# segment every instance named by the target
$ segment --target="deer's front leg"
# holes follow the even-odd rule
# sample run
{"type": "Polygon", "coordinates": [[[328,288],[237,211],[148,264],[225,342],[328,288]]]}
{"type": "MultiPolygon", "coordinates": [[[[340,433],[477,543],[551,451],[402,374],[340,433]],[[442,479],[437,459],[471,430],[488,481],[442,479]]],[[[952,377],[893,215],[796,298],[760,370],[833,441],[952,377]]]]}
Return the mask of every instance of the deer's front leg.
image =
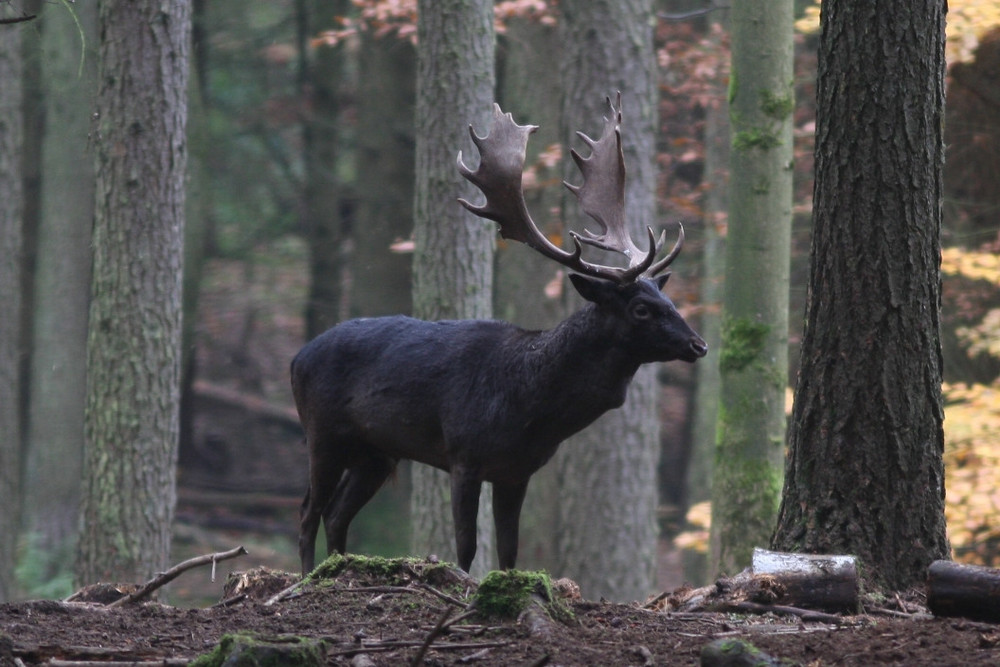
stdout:
{"type": "Polygon", "coordinates": [[[451,488],[453,520],[455,529],[457,557],[459,566],[465,571],[469,571],[476,552],[477,543],[477,518],[481,485],[478,475],[466,468],[457,465],[452,467],[451,474],[451,488]]]}
{"type": "Polygon", "coordinates": [[[527,486],[527,481],[515,484],[493,484],[493,507],[499,567],[503,570],[514,569],[517,557],[519,534],[519,517],[527,486]]]}

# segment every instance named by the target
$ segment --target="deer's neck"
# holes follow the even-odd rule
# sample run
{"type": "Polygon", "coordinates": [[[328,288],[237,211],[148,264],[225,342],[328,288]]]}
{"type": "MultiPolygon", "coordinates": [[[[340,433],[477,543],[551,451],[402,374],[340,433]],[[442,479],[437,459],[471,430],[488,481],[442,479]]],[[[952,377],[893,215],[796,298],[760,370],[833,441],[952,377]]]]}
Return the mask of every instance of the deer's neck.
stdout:
{"type": "Polygon", "coordinates": [[[602,412],[624,402],[626,388],[640,364],[628,353],[614,319],[602,314],[593,304],[588,304],[552,329],[525,334],[526,379],[553,396],[566,396],[567,400],[580,402],[602,412]]]}

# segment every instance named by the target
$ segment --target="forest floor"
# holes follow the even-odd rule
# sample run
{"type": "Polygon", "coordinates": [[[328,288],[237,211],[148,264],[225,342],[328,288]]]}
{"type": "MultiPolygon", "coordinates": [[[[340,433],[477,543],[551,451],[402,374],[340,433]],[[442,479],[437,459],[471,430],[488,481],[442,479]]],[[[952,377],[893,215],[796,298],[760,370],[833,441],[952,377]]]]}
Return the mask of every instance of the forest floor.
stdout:
{"type": "Polygon", "coordinates": [[[497,666],[524,665],[698,665],[703,647],[717,639],[743,639],[785,664],[817,666],[834,665],[1000,665],[1000,626],[958,619],[934,618],[921,605],[919,592],[897,597],[869,615],[826,617],[821,621],[770,614],[660,612],[637,603],[624,604],[576,599],[562,600],[573,614],[558,622],[536,612],[504,620],[465,610],[477,583],[469,579],[432,579],[428,573],[440,569],[424,561],[407,561],[408,565],[390,572],[344,570],[334,577],[289,591],[299,578],[260,567],[229,578],[221,603],[203,608],[180,608],[147,601],[110,608],[98,602],[27,601],[0,605],[0,667],[20,665],[53,665],[91,667],[104,663],[143,665],[180,665],[213,650],[225,634],[248,633],[288,647],[291,636],[322,641],[326,665],[408,665],[424,649],[423,664],[497,666]],[[908,613],[885,616],[894,605],[901,605],[908,613]]]}

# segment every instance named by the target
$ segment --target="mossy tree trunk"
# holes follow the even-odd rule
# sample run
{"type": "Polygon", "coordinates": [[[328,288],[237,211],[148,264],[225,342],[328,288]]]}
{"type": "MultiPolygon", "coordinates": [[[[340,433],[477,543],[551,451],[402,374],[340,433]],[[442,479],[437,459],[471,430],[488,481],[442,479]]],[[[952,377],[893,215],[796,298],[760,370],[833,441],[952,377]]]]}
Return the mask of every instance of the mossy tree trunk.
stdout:
{"type": "MultiPolygon", "coordinates": [[[[657,503],[656,470],[660,448],[655,367],[648,365],[639,370],[629,388],[625,406],[608,413],[562,446],[556,458],[561,483],[560,516],[558,535],[559,573],[578,581],[585,597],[621,600],[643,599],[654,587],[657,534],[655,516],[657,503]]],[[[653,6],[648,0],[610,4],[575,0],[560,3],[559,29],[562,52],[560,71],[563,89],[562,136],[564,151],[573,146],[588,154],[574,133],[581,130],[591,137],[600,137],[603,116],[608,113],[605,99],[621,91],[623,148],[628,172],[625,200],[627,226],[634,239],[645,239],[645,227],[660,228],[655,219],[655,138],[656,116],[655,64],[652,28],[653,6]]],[[[586,222],[574,196],[565,191],[562,211],[566,223],[578,229],[586,222]]],[[[573,160],[564,160],[566,179],[575,184],[582,182],[573,160]]],[[[571,308],[579,308],[580,301],[573,299],[571,308]]]]}
{"type": "Polygon", "coordinates": [[[821,22],[817,95],[816,170],[811,265],[800,370],[789,435],[789,455],[779,520],[771,546],[781,550],[858,555],[873,582],[897,590],[922,582],[928,564],[949,554],[945,531],[941,385],[942,369],[939,331],[944,79],[944,3],[939,0],[897,0],[877,4],[824,0],[821,22]]]}
{"type": "Polygon", "coordinates": [[[0,578],[0,602],[11,601],[14,591],[14,571],[21,502],[21,455],[22,439],[21,416],[21,289],[23,262],[22,232],[24,201],[21,160],[23,153],[21,30],[15,27],[7,30],[0,42],[0,88],[0,284],[7,287],[0,292],[0,505],[4,508],[0,516],[0,578]]]}
{"type": "Polygon", "coordinates": [[[184,193],[190,4],[184,0],[106,0],[99,5],[100,46],[96,128],[94,136],[97,182],[93,241],[94,259],[87,353],[87,392],[84,425],[85,447],[81,529],[75,569],[77,583],[144,580],[166,567],[176,495],[176,464],[179,429],[179,400],[184,193]]]}
{"type": "MultiPolygon", "coordinates": [[[[414,203],[413,314],[423,319],[488,318],[492,313],[492,276],[495,227],[475,217],[455,202],[458,196],[480,201],[474,186],[462,179],[456,167],[457,151],[472,157],[478,154],[467,132],[470,122],[481,135],[489,131],[495,89],[493,3],[487,0],[423,0],[418,3],[418,43],[416,129],[416,182],[414,203]]],[[[456,558],[448,475],[419,464],[412,466],[412,552],[420,557],[433,553],[452,561],[456,558]]],[[[473,571],[478,574],[494,568],[495,554],[488,489],[485,485],[479,509],[479,537],[473,571]]]]}
{"type": "Polygon", "coordinates": [[[713,476],[710,576],[722,572],[734,574],[749,565],[753,547],[766,545],[772,532],[780,495],[786,419],[789,254],[792,213],[793,0],[735,0],[731,9],[732,53],[729,96],[731,135],[729,220],[726,243],[726,265],[719,362],[721,385],[713,476]]]}

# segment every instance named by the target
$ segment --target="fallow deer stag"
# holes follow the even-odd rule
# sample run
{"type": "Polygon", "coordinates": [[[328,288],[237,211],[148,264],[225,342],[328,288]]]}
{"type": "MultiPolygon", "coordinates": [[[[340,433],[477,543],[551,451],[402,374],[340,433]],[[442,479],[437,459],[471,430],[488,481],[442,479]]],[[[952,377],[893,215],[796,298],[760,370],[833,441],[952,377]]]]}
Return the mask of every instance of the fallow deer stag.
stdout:
{"type": "Polygon", "coordinates": [[[537,128],[518,125],[496,105],[491,132],[482,138],[469,128],[482,160],[474,172],[458,158],[458,170],[485,194],[484,205],[459,200],[471,212],[499,223],[502,236],[528,245],[571,270],[570,281],[588,304],[549,331],[528,331],[501,321],[464,320],[431,322],[400,316],[350,320],[331,328],[306,345],[291,363],[291,384],[309,450],[309,486],[302,504],[299,543],[303,574],[312,570],[319,519],[324,519],[328,551],[344,552],[349,523],[392,473],[400,458],[421,462],[449,472],[458,564],[467,572],[476,552],[476,521],[481,483],[492,483],[497,550],[501,569],[516,566],[519,516],[529,477],[552,457],[560,443],[624,401],[628,385],[641,364],[679,359],[692,363],[706,354],[708,348],[661,291],[670,273],[660,275],[682,250],[683,228],[671,252],[656,262],[660,246],[648,228],[648,251],[640,251],[626,232],[624,201],[625,173],[620,131],[620,94],[617,107],[608,99],[609,111],[600,140],[579,135],[592,151],[588,158],[572,152],[585,180],[581,186],[568,185],[586,213],[600,225],[600,233],[573,234],[573,249],[567,252],[551,243],[537,228],[526,209],[521,184],[528,135],[537,128]],[[582,258],[582,243],[626,255],[628,267],[594,264],[582,258]]]}

